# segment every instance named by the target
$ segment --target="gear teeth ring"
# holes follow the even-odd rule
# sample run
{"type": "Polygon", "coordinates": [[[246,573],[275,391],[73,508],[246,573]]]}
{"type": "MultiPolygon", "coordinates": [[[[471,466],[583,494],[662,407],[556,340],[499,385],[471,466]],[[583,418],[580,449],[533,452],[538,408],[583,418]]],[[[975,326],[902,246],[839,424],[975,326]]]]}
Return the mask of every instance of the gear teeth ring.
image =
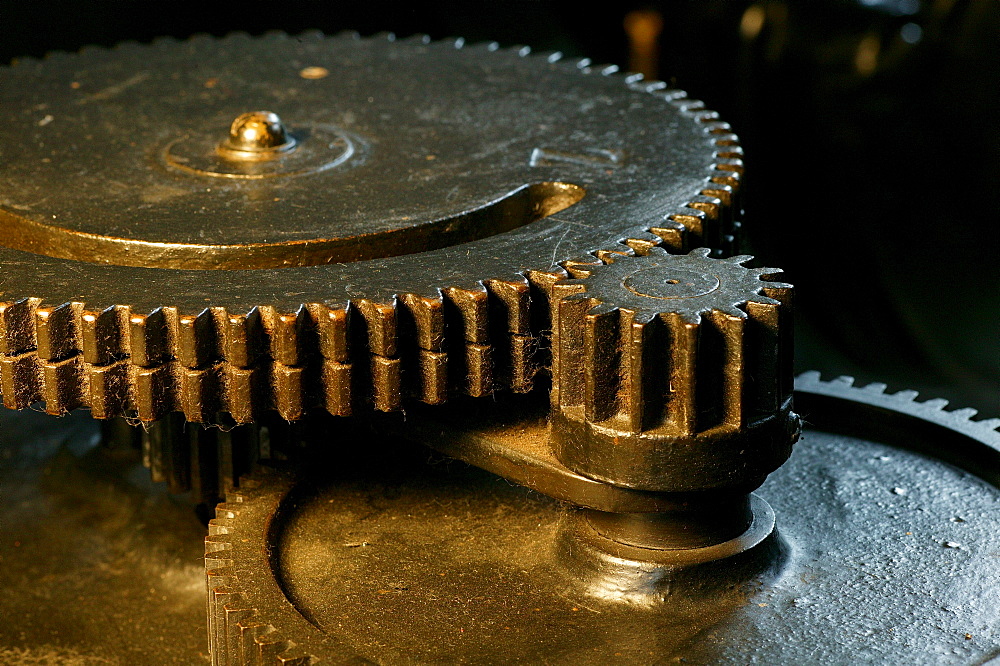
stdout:
{"type": "Polygon", "coordinates": [[[995,418],[979,420],[972,419],[978,412],[970,407],[949,411],[945,409],[948,402],[942,399],[929,399],[922,402],[918,401],[919,394],[912,390],[903,390],[893,393],[888,393],[888,387],[882,383],[873,383],[863,386],[856,386],[854,378],[847,376],[841,376],[831,380],[824,380],[818,371],[811,371],[800,374],[795,380],[796,390],[804,393],[834,398],[845,398],[883,409],[911,416],[923,422],[932,423],[947,429],[957,431],[989,446],[1000,453],[1000,419],[995,418]]]}
{"type": "MultiPolygon", "coordinates": [[[[673,466],[679,443],[721,441],[740,431],[767,440],[760,461],[783,461],[790,449],[779,443],[787,430],[792,386],[791,285],[764,280],[777,269],[743,267],[749,256],[712,260],[704,248],[679,257],[654,248],[647,256],[608,258],[609,264],[575,265],[568,270],[579,277],[558,282],[555,287],[559,294],[552,393],[554,434],[561,460],[576,472],[608,482],[646,490],[679,491],[722,484],[709,468],[728,455],[720,451],[706,463],[704,483],[696,487],[697,464],[677,477],[664,469],[673,466]]],[[[736,466],[756,468],[757,461],[736,466]]]]}
{"type": "MultiPolygon", "coordinates": [[[[227,495],[227,502],[217,506],[215,518],[209,521],[209,533],[205,540],[205,559],[209,647],[213,666],[306,666],[314,662],[312,656],[282,634],[262,613],[253,599],[255,594],[280,599],[281,593],[275,581],[266,578],[270,569],[266,554],[256,558],[248,552],[261,535],[241,532],[238,523],[258,527],[276,508],[282,493],[273,492],[276,488],[287,489],[290,481],[271,469],[261,467],[255,477],[244,480],[242,489],[231,489],[227,495]],[[254,491],[266,485],[270,492],[260,493],[254,491]],[[257,520],[251,518],[247,513],[253,513],[257,520]]],[[[320,633],[299,617],[296,636],[300,638],[320,633]]]]}

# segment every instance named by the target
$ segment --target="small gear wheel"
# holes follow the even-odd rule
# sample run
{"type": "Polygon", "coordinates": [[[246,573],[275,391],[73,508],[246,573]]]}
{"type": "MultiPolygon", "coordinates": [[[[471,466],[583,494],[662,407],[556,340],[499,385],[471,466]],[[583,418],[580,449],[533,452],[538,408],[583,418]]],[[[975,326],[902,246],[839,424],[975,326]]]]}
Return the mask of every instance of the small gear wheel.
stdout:
{"type": "Polygon", "coordinates": [[[743,485],[756,486],[788,457],[798,429],[798,418],[791,410],[792,372],[791,285],[770,280],[778,269],[745,267],[749,255],[715,260],[704,247],[678,257],[655,247],[645,256],[608,256],[609,263],[569,267],[575,277],[554,285],[560,297],[553,343],[553,433],[559,460],[578,473],[610,483],[645,490],[676,492],[743,485]]]}

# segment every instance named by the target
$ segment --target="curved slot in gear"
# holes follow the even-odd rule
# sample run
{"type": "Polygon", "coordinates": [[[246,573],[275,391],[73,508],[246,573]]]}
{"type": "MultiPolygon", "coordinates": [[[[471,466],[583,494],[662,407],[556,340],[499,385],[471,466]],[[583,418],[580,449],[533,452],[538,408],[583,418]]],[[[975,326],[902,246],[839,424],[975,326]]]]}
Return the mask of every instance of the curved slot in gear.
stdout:
{"type": "Polygon", "coordinates": [[[585,195],[584,187],[564,182],[541,182],[522,186],[490,203],[459,215],[426,221],[377,232],[330,238],[305,239],[267,243],[213,244],[156,242],[89,233],[42,223],[0,208],[0,223],[5,227],[0,237],[0,244],[10,248],[51,257],[100,264],[171,269],[240,270],[297,267],[344,263],[411,254],[478,240],[516,229],[566,209],[580,201],[585,195]]]}

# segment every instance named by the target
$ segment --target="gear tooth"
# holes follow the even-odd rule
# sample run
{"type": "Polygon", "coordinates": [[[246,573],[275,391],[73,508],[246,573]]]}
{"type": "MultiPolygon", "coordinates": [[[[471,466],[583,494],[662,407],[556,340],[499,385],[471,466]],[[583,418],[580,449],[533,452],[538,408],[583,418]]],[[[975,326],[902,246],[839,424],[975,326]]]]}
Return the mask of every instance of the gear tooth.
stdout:
{"type": "Polygon", "coordinates": [[[102,311],[82,310],[80,317],[80,339],[84,361],[89,364],[100,366],[109,364],[126,356],[125,333],[127,327],[126,320],[126,309],[119,306],[113,306],[102,311]]]}
{"type": "Polygon", "coordinates": [[[559,51],[555,51],[546,55],[546,59],[550,64],[555,63],[559,61],[564,57],[563,53],[559,51]]]}
{"type": "Polygon", "coordinates": [[[16,355],[35,349],[37,345],[34,323],[36,309],[41,301],[37,298],[26,298],[18,301],[0,303],[0,354],[9,355],[16,355]]]}
{"type": "Polygon", "coordinates": [[[969,420],[971,421],[978,413],[978,410],[971,408],[961,408],[949,412],[949,414],[958,419],[969,420]]]}
{"type": "Polygon", "coordinates": [[[918,392],[913,390],[903,390],[892,394],[892,397],[900,401],[912,402],[915,401],[918,396],[918,392]]]}
{"type": "Polygon", "coordinates": [[[701,257],[708,258],[711,253],[711,248],[705,247],[699,247],[691,250],[688,254],[688,256],[701,257]]]}
{"type": "Polygon", "coordinates": [[[605,264],[611,264],[619,258],[633,256],[632,250],[626,246],[622,246],[621,249],[600,249],[595,251],[595,254],[600,261],[605,264]]]}
{"type": "Polygon", "coordinates": [[[452,44],[455,49],[460,49],[464,48],[466,41],[463,37],[453,38],[452,44]]]}
{"type": "Polygon", "coordinates": [[[207,308],[196,314],[177,314],[176,356],[181,365],[187,368],[200,368],[223,356],[220,350],[218,330],[219,326],[214,312],[207,308]]]}
{"type": "Polygon", "coordinates": [[[637,82],[636,87],[643,92],[652,94],[666,89],[669,87],[667,83],[663,81],[654,79],[644,79],[640,82],[637,82]]]}
{"type": "Polygon", "coordinates": [[[145,423],[157,421],[176,408],[175,363],[167,362],[156,366],[147,367],[131,366],[131,370],[132,400],[139,420],[145,423]]]}
{"type": "Polygon", "coordinates": [[[683,113],[691,117],[697,118],[699,112],[704,110],[705,106],[702,101],[690,98],[685,93],[685,96],[674,99],[671,103],[683,113]]]}
{"type": "Polygon", "coordinates": [[[583,354],[576,357],[582,361],[582,367],[573,367],[573,372],[584,375],[584,415],[587,420],[597,422],[610,418],[617,411],[619,395],[623,381],[619,373],[619,368],[624,351],[619,344],[619,322],[621,314],[614,306],[607,307],[598,306],[591,308],[583,317],[583,354]]]}
{"type": "Polygon", "coordinates": [[[270,363],[265,362],[252,367],[243,367],[230,363],[224,364],[222,369],[223,375],[224,396],[223,400],[224,410],[230,414],[236,423],[241,424],[253,423],[260,414],[265,405],[261,398],[269,395],[270,363]]]}
{"type": "Polygon", "coordinates": [[[131,365],[126,358],[106,365],[101,366],[86,364],[84,370],[86,377],[85,384],[89,393],[88,402],[93,418],[104,419],[125,415],[129,408],[130,378],[130,369],[131,365]]]}
{"type": "MultiPolygon", "coordinates": [[[[744,159],[744,151],[742,147],[737,145],[723,147],[715,153],[716,157],[722,159],[730,158],[739,159],[744,159]]],[[[727,133],[731,133],[731,128],[728,123],[720,122],[709,127],[709,133],[714,134],[727,133]]]]}
{"type": "Polygon", "coordinates": [[[610,76],[618,73],[620,68],[616,65],[612,64],[597,65],[593,69],[603,76],[610,76]]]}
{"type": "Polygon", "coordinates": [[[37,356],[33,350],[22,354],[6,355],[0,357],[0,392],[2,396],[4,406],[11,409],[23,409],[42,399],[42,379],[37,356]]]}
{"type": "Polygon", "coordinates": [[[526,278],[520,275],[517,279],[497,280],[486,280],[485,285],[489,293],[489,303],[490,339],[494,341],[492,346],[493,382],[495,388],[506,388],[523,393],[530,389],[535,371],[532,361],[532,352],[538,346],[532,331],[531,314],[531,286],[526,278]]]}
{"type": "MultiPolygon", "coordinates": [[[[440,351],[445,341],[445,326],[444,303],[442,297],[430,298],[413,294],[403,294],[398,298],[405,308],[401,309],[407,316],[405,320],[406,326],[413,329],[413,336],[419,348],[425,350],[440,351]]],[[[410,337],[401,332],[399,338],[404,339],[410,337]]]]}
{"type": "Polygon", "coordinates": [[[462,331],[464,339],[469,343],[484,344],[488,339],[488,290],[481,284],[472,289],[467,289],[452,287],[444,290],[445,295],[452,310],[456,324],[462,331]]]}
{"type": "Polygon", "coordinates": [[[397,350],[397,316],[396,312],[397,304],[395,299],[390,303],[381,303],[365,299],[360,299],[352,303],[360,317],[353,318],[366,331],[364,336],[367,340],[367,346],[371,353],[386,357],[395,357],[397,350]]]}
{"type": "Polygon", "coordinates": [[[651,233],[646,237],[631,237],[626,239],[623,243],[627,246],[638,256],[647,256],[653,249],[658,247],[663,241],[660,237],[651,233]]]}
{"type": "Polygon", "coordinates": [[[820,371],[809,370],[811,371],[806,371],[796,376],[796,382],[800,382],[804,384],[815,384],[822,383],[822,377],[820,371]]]}
{"type": "Polygon", "coordinates": [[[662,245],[668,247],[672,251],[676,253],[685,253],[690,245],[688,228],[683,224],[671,218],[665,218],[659,225],[650,228],[650,232],[656,235],[661,241],[662,245]]]}
{"type": "MultiPolygon", "coordinates": [[[[316,29],[307,29],[294,36],[295,41],[303,42],[307,42],[311,41],[316,42],[326,40],[326,35],[323,31],[316,29]]],[[[375,36],[376,37],[388,33],[381,33],[375,36]]]]}
{"type": "Polygon", "coordinates": [[[516,280],[487,280],[485,285],[492,297],[491,305],[494,311],[490,318],[505,322],[507,332],[523,335],[530,333],[530,308],[531,304],[530,285],[527,279],[523,277],[516,280]]]}
{"type": "Polygon", "coordinates": [[[401,367],[399,358],[389,358],[378,355],[372,355],[371,362],[372,399],[375,409],[385,412],[397,411],[401,405],[401,367]]]}
{"type": "Polygon", "coordinates": [[[287,41],[291,38],[286,31],[275,29],[271,29],[264,32],[261,36],[262,39],[273,42],[282,42],[287,41]]]}
{"type": "Polygon", "coordinates": [[[1000,418],[991,418],[976,422],[979,426],[987,430],[992,431],[997,431],[1000,427],[1000,418]]]}
{"type": "Polygon", "coordinates": [[[303,368],[278,363],[274,363],[271,368],[272,375],[271,382],[273,393],[273,406],[281,417],[287,421],[297,421],[303,418],[309,406],[306,383],[307,375],[303,368]]]}
{"type": "MultiPolygon", "coordinates": [[[[598,302],[591,307],[587,314],[589,316],[601,317],[602,316],[612,314],[619,310],[618,306],[608,303],[602,303],[598,302]]],[[[585,298],[587,298],[586,294],[580,294],[585,298]]]]}
{"type": "Polygon", "coordinates": [[[830,383],[848,387],[852,387],[855,381],[853,377],[845,375],[841,375],[833,379],[830,383]]]}
{"type": "Polygon", "coordinates": [[[706,233],[712,225],[704,211],[691,207],[686,207],[668,216],[667,220],[681,226],[682,234],[683,246],[701,245],[706,233]]]}
{"type": "Polygon", "coordinates": [[[311,322],[310,312],[303,306],[293,312],[272,312],[270,318],[270,356],[277,363],[288,366],[298,366],[305,356],[304,352],[312,351],[305,348],[308,343],[307,332],[311,322]]]}
{"type": "Polygon", "coordinates": [[[752,255],[738,255],[723,259],[725,261],[738,265],[742,265],[750,261],[754,258],[752,255]]]}
{"type": "Polygon", "coordinates": [[[421,349],[417,351],[414,371],[420,376],[417,385],[413,391],[418,399],[427,404],[434,405],[441,404],[447,401],[448,395],[448,354],[444,352],[438,352],[421,349]]]}
{"type": "Polygon", "coordinates": [[[179,398],[180,408],[187,420],[192,423],[204,423],[211,422],[215,414],[223,409],[223,403],[221,397],[224,391],[223,382],[223,364],[219,363],[202,368],[190,368],[179,365],[179,398]]]}
{"type": "Polygon", "coordinates": [[[724,223],[727,211],[724,201],[720,198],[702,191],[699,195],[692,197],[680,214],[690,214],[692,210],[701,213],[700,220],[700,227],[692,230],[696,232],[695,242],[699,245],[704,245],[712,247],[717,247],[721,241],[722,234],[728,230],[729,225],[724,223]]]}
{"type": "Polygon", "coordinates": [[[886,384],[879,382],[871,382],[860,389],[874,394],[884,394],[887,388],[886,384]]]}
{"type": "Polygon", "coordinates": [[[58,416],[64,415],[85,404],[86,398],[83,389],[84,368],[81,355],[77,354],[66,359],[45,361],[40,363],[42,381],[42,400],[44,400],[46,413],[58,416]]]}
{"type": "Polygon", "coordinates": [[[213,43],[217,40],[214,36],[206,32],[199,32],[191,34],[185,41],[189,44],[196,45],[213,43]]]}
{"type": "Polygon", "coordinates": [[[643,74],[634,72],[626,72],[624,76],[624,81],[628,86],[633,87],[642,82],[645,78],[643,74]]]}
{"type": "Polygon", "coordinates": [[[581,257],[563,262],[564,268],[572,278],[577,279],[583,278],[589,276],[593,271],[598,269],[604,265],[600,260],[594,257],[581,257]]]}
{"type": "Polygon", "coordinates": [[[80,324],[79,320],[82,312],[82,304],[76,303],[66,303],[58,306],[40,306],[36,308],[34,314],[37,345],[37,354],[40,359],[46,361],[60,360],[79,352],[82,346],[79,337],[80,324]]]}
{"type": "Polygon", "coordinates": [[[551,320],[552,332],[551,343],[554,351],[551,370],[553,382],[550,394],[553,409],[562,406],[568,408],[581,408],[584,403],[584,380],[580,370],[584,365],[583,355],[584,345],[584,328],[582,323],[593,302],[592,298],[584,297],[581,286],[581,292],[570,297],[556,295],[551,302],[552,314],[551,320]]]}
{"type": "Polygon", "coordinates": [[[463,389],[466,394],[475,397],[482,397],[493,393],[493,367],[492,348],[488,345],[472,343],[465,344],[464,364],[465,376],[463,389]]]}
{"type": "Polygon", "coordinates": [[[352,412],[352,364],[344,363],[329,359],[325,359],[322,364],[320,381],[321,383],[322,403],[325,409],[331,414],[339,416],[349,416],[352,412]]]}
{"type": "Polygon", "coordinates": [[[534,379],[540,368],[536,360],[536,355],[541,343],[539,339],[532,335],[512,335],[510,341],[510,359],[506,377],[502,379],[503,383],[516,393],[529,393],[534,385],[534,379]]]}
{"type": "Polygon", "coordinates": [[[935,399],[930,399],[921,403],[924,406],[930,409],[943,410],[948,404],[948,400],[944,399],[937,398],[935,399]]]}
{"type": "Polygon", "coordinates": [[[399,340],[415,341],[415,347],[400,349],[399,353],[403,362],[402,379],[406,385],[406,393],[414,395],[428,404],[439,404],[447,399],[447,355],[442,351],[446,340],[445,311],[443,297],[430,298],[413,294],[404,294],[398,298],[402,304],[400,323],[399,340]]]}
{"type": "Polygon", "coordinates": [[[570,62],[577,68],[582,71],[587,70],[591,67],[592,61],[588,58],[580,58],[570,62]]]}
{"type": "Polygon", "coordinates": [[[224,356],[227,362],[238,368],[248,368],[254,365],[264,353],[268,344],[265,319],[273,319],[271,309],[254,306],[247,313],[228,312],[224,315],[222,329],[224,356]]]}
{"type": "Polygon", "coordinates": [[[323,304],[313,303],[305,306],[311,321],[309,326],[315,330],[315,343],[322,358],[342,363],[349,362],[349,345],[350,309],[346,307],[330,307],[323,304]]]}
{"type": "Polygon", "coordinates": [[[171,338],[170,321],[173,314],[169,308],[158,308],[147,314],[131,312],[128,316],[129,334],[129,347],[132,364],[141,367],[152,367],[162,363],[170,357],[171,338]]]}

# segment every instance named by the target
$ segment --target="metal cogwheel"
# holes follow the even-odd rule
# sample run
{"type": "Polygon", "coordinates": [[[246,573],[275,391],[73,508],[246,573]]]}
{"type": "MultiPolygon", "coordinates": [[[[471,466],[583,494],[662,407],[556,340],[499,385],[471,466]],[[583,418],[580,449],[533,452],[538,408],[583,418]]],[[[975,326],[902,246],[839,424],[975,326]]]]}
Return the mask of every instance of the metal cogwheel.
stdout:
{"type": "Polygon", "coordinates": [[[527,393],[545,359],[541,341],[549,320],[546,296],[553,282],[567,275],[561,265],[664,247],[676,252],[699,246],[727,250],[737,229],[742,153],[728,125],[684,93],[607,66],[488,44],[309,33],[161,41],[22,60],[0,71],[0,219],[6,230],[0,258],[5,278],[0,301],[0,387],[5,407],[22,408],[41,400],[50,414],[87,406],[97,419],[130,414],[147,423],[177,410],[190,422],[211,422],[224,411],[239,423],[255,421],[268,409],[291,421],[315,408],[345,416],[361,406],[397,410],[407,396],[434,405],[458,394],[481,396],[501,389],[527,393]]]}
{"type": "Polygon", "coordinates": [[[745,267],[751,256],[713,259],[705,247],[677,256],[654,247],[646,256],[613,259],[608,263],[569,268],[578,277],[557,282],[552,292],[559,297],[552,339],[552,431],[560,459],[577,473],[611,483],[647,490],[699,490],[733,484],[735,477],[763,479],[789,456],[799,421],[791,409],[792,371],[792,285],[772,280],[781,269],[745,267]]]}
{"type": "MultiPolygon", "coordinates": [[[[792,662],[809,653],[837,663],[871,652],[875,660],[933,663],[945,653],[953,660],[978,663],[996,650],[988,642],[971,642],[995,613],[988,602],[956,610],[945,583],[939,588],[940,600],[919,591],[934,578],[924,569],[921,581],[882,580],[881,569],[906,571],[961,547],[956,542],[932,542],[920,548],[889,543],[873,550],[870,542],[918,528],[940,536],[950,529],[990,530],[989,510],[974,524],[981,506],[995,506],[1000,476],[1000,419],[972,421],[973,410],[944,411],[944,400],[916,401],[915,391],[888,394],[881,383],[856,388],[849,377],[824,382],[816,372],[797,377],[794,398],[807,417],[815,451],[786,466],[764,490],[788,506],[777,517],[794,534],[790,570],[748,603],[744,593],[726,615],[745,605],[753,621],[719,624],[713,595],[697,614],[685,605],[671,620],[657,620],[654,610],[607,605],[558,586],[553,596],[568,636],[553,637],[544,603],[529,588],[548,585],[543,569],[526,570],[524,582],[507,569],[533,566],[550,558],[530,540],[547,538],[545,511],[564,512],[565,505],[543,505],[518,495],[514,505],[493,506],[490,494],[512,492],[510,485],[476,481],[464,494],[451,489],[470,482],[464,478],[432,486],[427,506],[439,501],[442,523],[422,529],[407,551],[392,539],[404,529],[404,512],[414,512],[413,521],[426,521],[424,501],[397,478],[383,497],[368,484],[352,501],[349,490],[328,496],[307,481],[299,493],[295,474],[264,468],[219,506],[206,541],[210,647],[215,665],[311,663],[313,657],[337,663],[361,659],[422,662],[462,654],[501,654],[530,660],[541,655],[579,662],[607,663],[608,650],[644,662],[670,657],[672,649],[698,663],[744,663],[750,654],[792,662]],[[866,489],[871,465],[888,465],[927,485],[928,496],[951,491],[948,483],[970,484],[963,517],[947,520],[952,502],[915,506],[911,523],[866,489]],[[803,488],[827,496],[834,486],[844,505],[831,511],[885,514],[863,539],[850,530],[827,530],[825,514],[790,509],[801,505],[803,488]],[[511,562],[495,563],[498,583],[474,579],[475,562],[497,556],[468,548],[513,539],[504,534],[520,512],[527,527],[513,545],[497,545],[511,562]],[[812,621],[825,603],[849,605],[842,632],[803,632],[790,639],[781,629],[812,621]],[[309,589],[307,579],[332,580],[331,576],[359,579],[350,594],[309,589]],[[424,604],[420,620],[402,621],[390,614],[410,594],[424,604]],[[858,622],[888,623],[908,617],[894,634],[875,637],[856,628],[858,622]],[[933,629],[911,619],[922,616],[909,604],[929,605],[943,617],[933,629]],[[869,460],[838,461],[829,449],[855,445],[869,460]],[[459,522],[469,543],[453,545],[449,522],[459,522]],[[409,647],[385,645],[386,637],[414,634],[409,647]],[[326,534],[308,537],[318,524],[316,511],[330,527],[326,534]],[[491,590],[507,590],[493,605],[477,595],[489,595],[491,590]],[[811,530],[824,534],[825,545],[805,541],[811,530]],[[380,517],[370,533],[362,531],[373,510],[380,517]],[[329,543],[332,535],[358,538],[357,543],[329,543]],[[869,607],[849,596],[874,594],[869,607]],[[456,579],[438,586],[439,570],[456,579]],[[958,464],[971,475],[938,462],[943,459],[958,464]],[[855,444],[829,432],[858,436],[855,444]],[[530,627],[541,624],[545,636],[534,636],[530,627]],[[441,634],[436,639],[423,631],[426,624],[441,634]],[[295,568],[306,552],[310,566],[295,568]],[[901,586],[894,595],[882,587],[889,584],[901,586]],[[471,627],[464,637],[455,633],[460,626],[471,627]],[[478,633],[468,617],[478,614],[478,633]],[[456,597],[439,597],[441,586],[456,597]],[[402,492],[399,510],[391,503],[402,492]],[[305,539],[296,554],[294,539],[305,539]]],[[[942,582],[968,575],[972,581],[994,580],[993,538],[964,569],[942,568],[942,582]]],[[[891,475],[878,491],[902,501],[906,489],[892,488],[891,475]]],[[[967,581],[954,583],[960,596],[973,589],[967,581]]]]}

